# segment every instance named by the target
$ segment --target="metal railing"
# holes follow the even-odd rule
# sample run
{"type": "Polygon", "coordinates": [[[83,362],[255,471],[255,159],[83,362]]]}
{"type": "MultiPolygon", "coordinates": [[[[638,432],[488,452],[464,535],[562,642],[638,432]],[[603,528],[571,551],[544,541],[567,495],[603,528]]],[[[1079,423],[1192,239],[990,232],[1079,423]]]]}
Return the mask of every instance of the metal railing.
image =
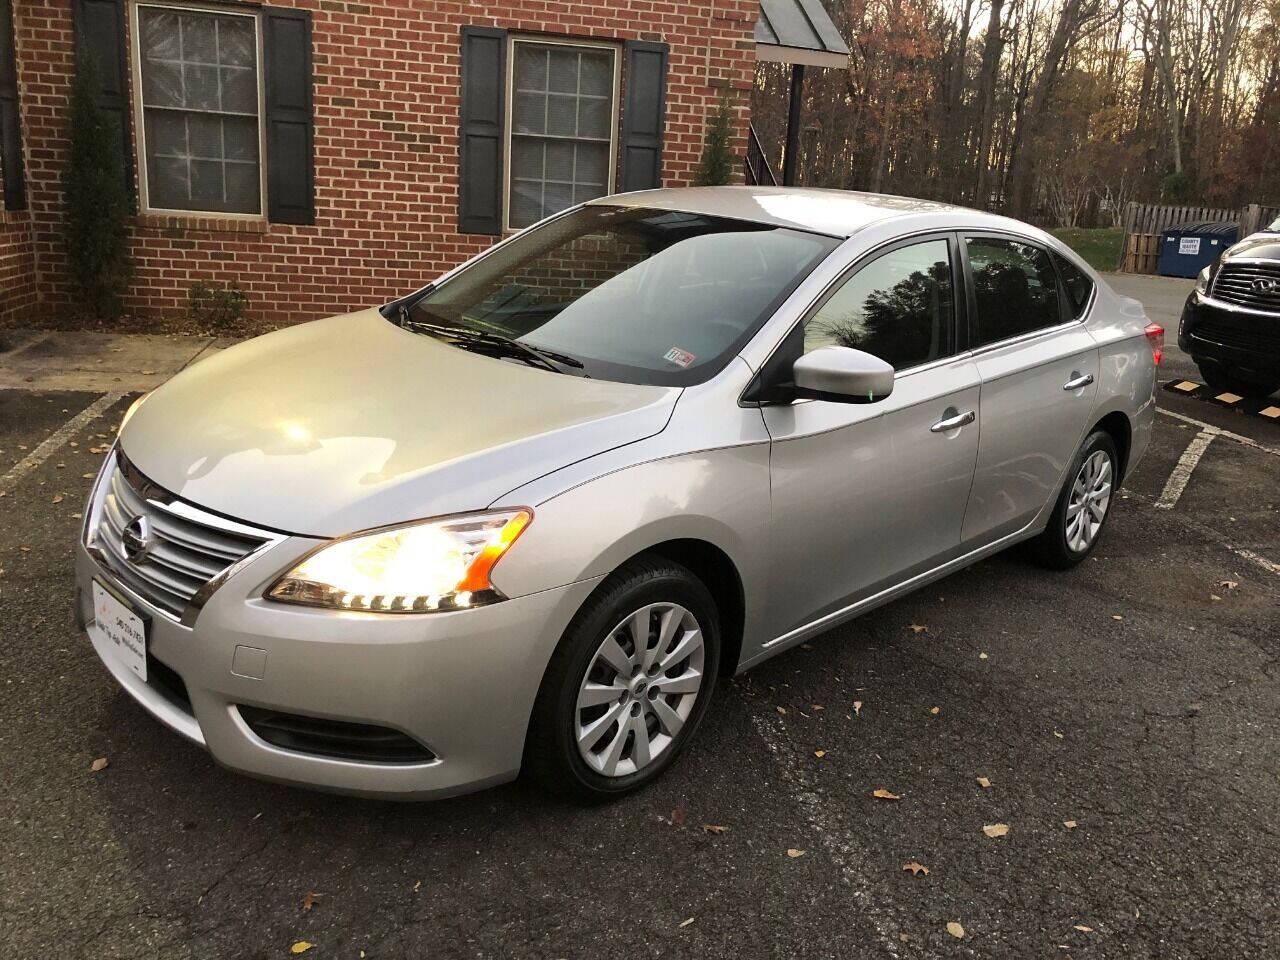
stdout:
{"type": "Polygon", "coordinates": [[[749,185],[777,185],[777,179],[765,155],[753,125],[749,125],[747,135],[747,147],[745,159],[745,182],[749,185]]]}

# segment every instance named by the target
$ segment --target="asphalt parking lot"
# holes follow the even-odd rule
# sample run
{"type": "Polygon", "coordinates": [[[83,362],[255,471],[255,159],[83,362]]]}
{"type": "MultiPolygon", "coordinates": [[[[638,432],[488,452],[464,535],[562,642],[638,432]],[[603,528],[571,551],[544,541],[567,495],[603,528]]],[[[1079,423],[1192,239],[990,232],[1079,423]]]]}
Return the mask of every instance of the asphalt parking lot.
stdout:
{"type": "MultiPolygon", "coordinates": [[[[285,958],[302,941],[308,957],[1042,957],[1212,958],[1280,956],[1280,425],[1162,390],[1153,447],[1127,482],[1096,557],[1068,574],[1045,573],[1014,553],[1002,554],[821,637],[721,686],[692,752],[652,789],[607,807],[574,808],[521,782],[450,802],[396,804],[329,796],[253,781],[226,771],[150,718],[116,687],[71,623],[72,549],[91,475],[131,394],[0,390],[0,748],[0,952],[4,957],[285,958]],[[1210,437],[1188,471],[1186,449],[1201,434],[1210,437]]],[[[1174,350],[1161,379],[1195,373],[1174,350]]]]}

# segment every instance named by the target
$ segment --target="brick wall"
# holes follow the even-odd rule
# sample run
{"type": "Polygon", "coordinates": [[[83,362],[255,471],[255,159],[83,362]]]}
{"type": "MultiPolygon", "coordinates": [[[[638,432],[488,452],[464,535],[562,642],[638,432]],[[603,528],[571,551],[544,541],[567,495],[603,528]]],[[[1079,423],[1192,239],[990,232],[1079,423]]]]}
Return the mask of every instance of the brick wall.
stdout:
{"type": "MultiPolygon", "coordinates": [[[[493,242],[491,238],[457,233],[459,82],[459,30],[462,25],[489,25],[534,35],[659,40],[670,44],[663,170],[664,185],[689,184],[698,163],[706,120],[723,94],[729,97],[738,121],[736,152],[743,152],[754,61],[752,34],[759,0],[714,0],[705,4],[628,0],[602,4],[548,0],[509,0],[505,3],[425,2],[418,0],[278,0],[278,4],[312,9],[315,98],[316,224],[299,226],[176,216],[141,216],[135,223],[133,249],[138,268],[125,308],[142,317],[182,312],[191,282],[239,283],[248,294],[250,316],[285,324],[374,304],[418,286],[493,242]]],[[[34,247],[39,263],[38,292],[41,302],[55,309],[71,306],[72,296],[58,239],[60,170],[65,150],[67,102],[73,50],[70,4],[67,0],[26,0],[16,5],[16,36],[34,247]]],[[[0,232],[0,272],[4,269],[4,234],[0,232]]]]}
{"type": "Polygon", "coordinates": [[[6,211],[0,208],[0,325],[20,325],[31,321],[26,318],[36,301],[37,274],[29,213],[25,211],[6,211]]]}

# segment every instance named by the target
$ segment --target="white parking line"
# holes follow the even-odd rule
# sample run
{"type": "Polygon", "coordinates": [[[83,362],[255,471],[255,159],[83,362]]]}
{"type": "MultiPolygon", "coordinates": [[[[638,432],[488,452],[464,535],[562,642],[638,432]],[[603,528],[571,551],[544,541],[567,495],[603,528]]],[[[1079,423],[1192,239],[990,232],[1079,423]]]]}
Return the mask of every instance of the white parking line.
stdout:
{"type": "Polygon", "coordinates": [[[1207,430],[1219,436],[1250,447],[1264,453],[1280,457],[1280,449],[1269,447],[1259,443],[1251,438],[1234,433],[1182,414],[1161,408],[1157,408],[1157,413],[1167,416],[1198,427],[1202,430],[1207,430]]]}
{"type": "Polygon", "coordinates": [[[850,843],[842,839],[840,826],[829,815],[830,802],[822,800],[813,787],[808,774],[793,751],[780,745],[784,738],[773,717],[753,716],[752,721],[762,741],[780,765],[792,799],[796,802],[815,837],[839,868],[842,878],[850,891],[859,913],[872,923],[881,947],[888,956],[896,958],[901,956],[896,924],[879,908],[870,879],[871,872],[860,852],[850,843]]]}
{"type": "Polygon", "coordinates": [[[1195,435],[1179,459],[1168,479],[1161,495],[1154,505],[1158,509],[1171,509],[1176,505],[1186,486],[1196,465],[1212,440],[1220,432],[1215,428],[1207,426],[1195,435]]]}
{"type": "Polygon", "coordinates": [[[85,426],[90,421],[98,417],[124,397],[122,392],[113,392],[101,396],[80,413],[70,419],[0,478],[0,493],[7,494],[15,483],[23,476],[41,464],[85,426]]]}

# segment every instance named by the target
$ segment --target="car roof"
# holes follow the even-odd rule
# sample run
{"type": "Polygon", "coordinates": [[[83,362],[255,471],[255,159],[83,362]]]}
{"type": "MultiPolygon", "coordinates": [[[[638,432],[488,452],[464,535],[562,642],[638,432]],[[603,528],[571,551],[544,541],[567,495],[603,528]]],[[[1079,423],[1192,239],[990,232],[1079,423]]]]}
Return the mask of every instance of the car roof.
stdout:
{"type": "Polygon", "coordinates": [[[942,203],[899,196],[830,189],[758,186],[717,186],[650,190],[606,196],[593,200],[592,204],[664,209],[737,219],[799,229],[846,238],[871,223],[921,214],[952,214],[974,226],[1001,226],[1026,231],[1030,229],[1025,224],[962,207],[942,203]]]}

